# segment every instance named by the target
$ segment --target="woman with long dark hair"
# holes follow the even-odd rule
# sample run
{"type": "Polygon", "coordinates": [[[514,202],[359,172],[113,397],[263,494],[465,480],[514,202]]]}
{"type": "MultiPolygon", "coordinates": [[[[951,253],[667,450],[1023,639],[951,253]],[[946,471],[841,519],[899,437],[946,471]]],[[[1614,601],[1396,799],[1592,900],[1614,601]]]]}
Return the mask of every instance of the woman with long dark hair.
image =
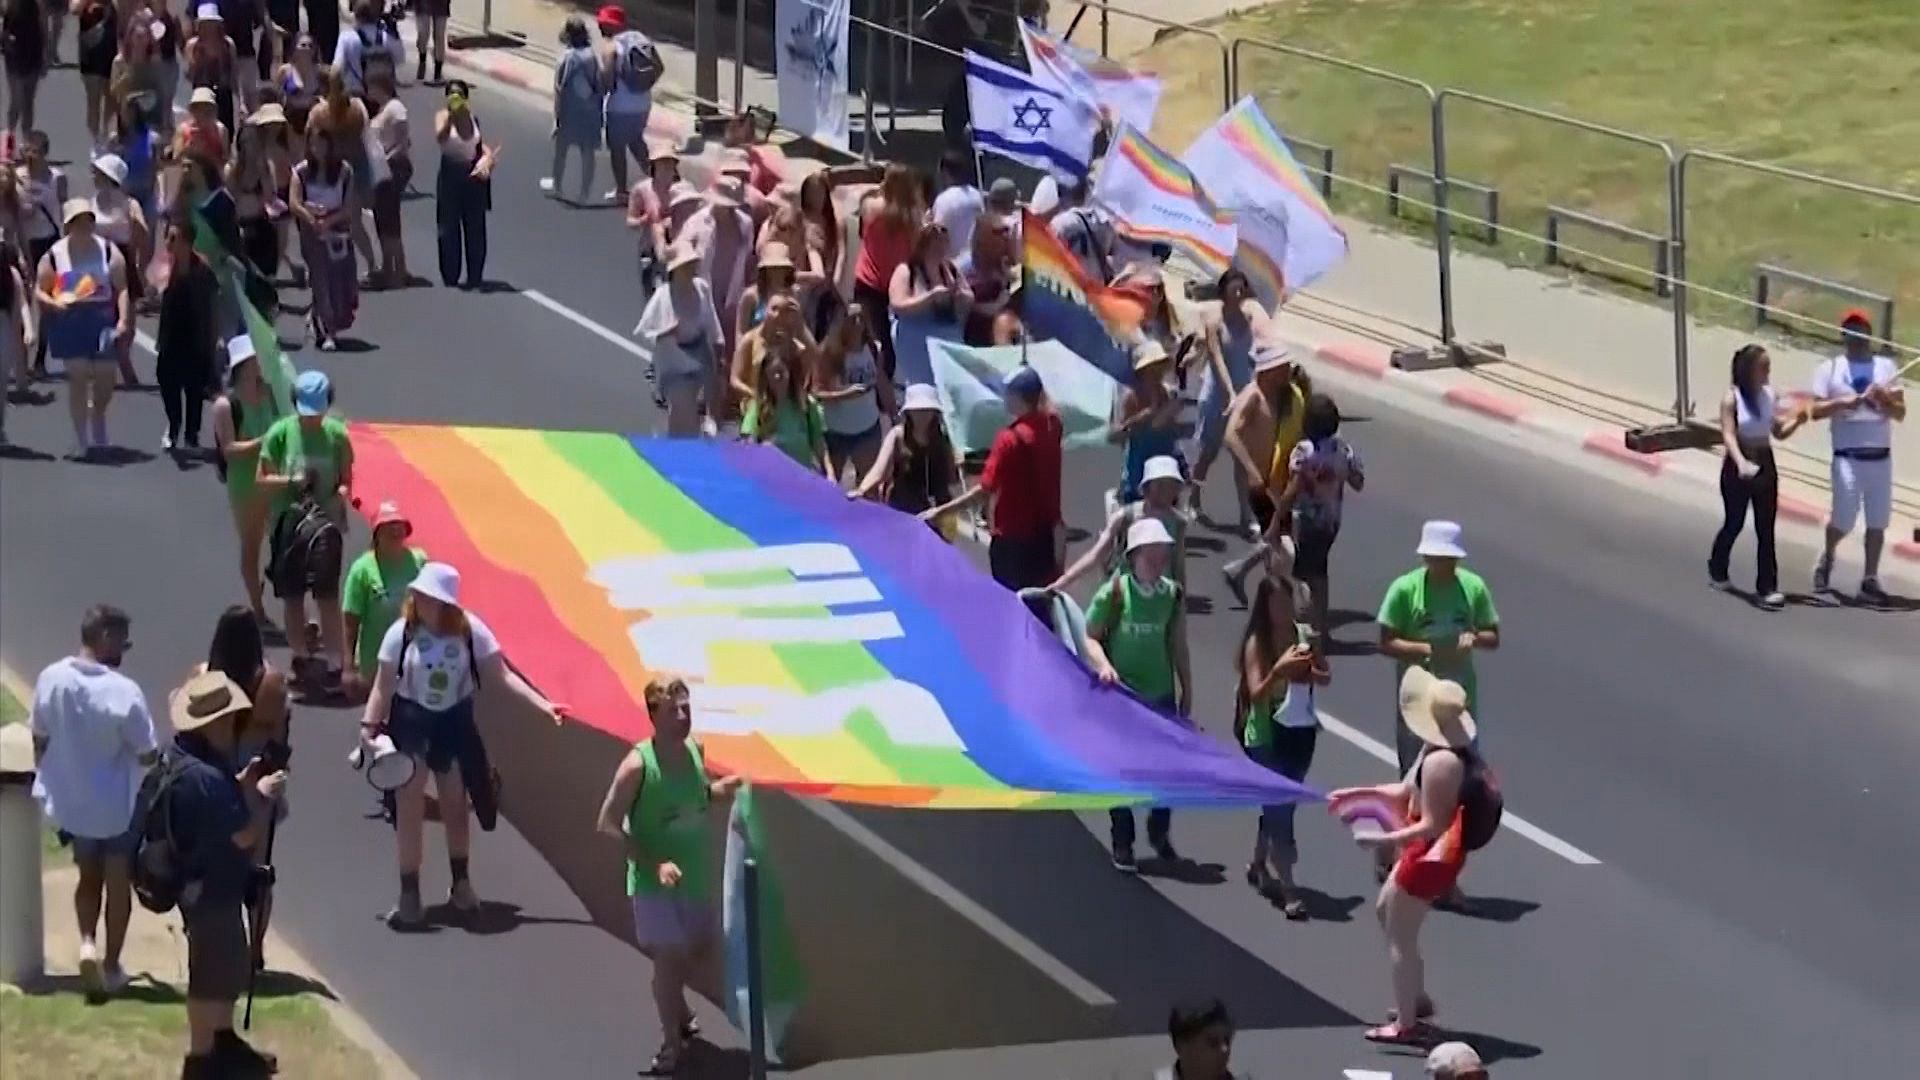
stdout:
{"type": "Polygon", "coordinates": [[[1763,346],[1749,343],[1733,353],[1730,385],[1720,404],[1719,420],[1724,456],[1719,483],[1725,518],[1712,546],[1708,568],[1711,585],[1722,590],[1730,588],[1729,565],[1733,545],[1744,526],[1750,505],[1753,516],[1757,556],[1756,600],[1766,610],[1780,610],[1786,601],[1778,586],[1778,568],[1774,534],[1778,505],[1778,474],[1772,446],[1773,440],[1788,438],[1808,420],[1805,409],[1784,414],[1770,385],[1771,360],[1763,346]]]}
{"type": "Polygon", "coordinates": [[[483,282],[488,240],[487,215],[491,208],[491,177],[498,150],[485,142],[470,102],[470,88],[464,81],[455,79],[445,83],[446,105],[435,118],[434,133],[441,150],[436,189],[436,206],[440,276],[446,287],[478,288],[483,282]]]}
{"type": "MultiPolygon", "coordinates": [[[[235,762],[246,763],[258,757],[284,759],[289,752],[290,701],[285,676],[266,661],[261,622],[248,607],[237,605],[226,608],[216,623],[206,661],[195,673],[222,672],[245,692],[252,706],[236,726],[235,762]]],[[[271,917],[272,889],[263,889],[250,893],[250,930],[257,940],[263,940],[271,917]]],[[[266,866],[271,856],[264,833],[259,844],[250,854],[256,866],[266,866]]],[[[286,801],[283,793],[274,806],[276,817],[285,817],[286,801]]]]}
{"type": "Polygon", "coordinates": [[[275,144],[285,131],[284,113],[279,105],[266,105],[249,118],[236,134],[233,156],[225,172],[226,187],[233,198],[237,225],[242,244],[241,252],[251,272],[270,280],[277,271],[280,260],[280,220],[287,214],[279,192],[290,191],[291,177],[284,172],[288,164],[275,144]]]}
{"type": "MultiPolygon", "coordinates": [[[[1215,285],[1221,306],[1218,318],[1207,326],[1202,349],[1207,366],[1201,396],[1196,455],[1193,463],[1192,480],[1195,511],[1199,510],[1199,494],[1223,446],[1230,403],[1252,378],[1252,352],[1270,317],[1256,298],[1246,274],[1235,268],[1222,274],[1215,285]]],[[[1239,523],[1245,530],[1254,524],[1251,509],[1244,494],[1238,498],[1239,523]]],[[[1257,485],[1258,478],[1241,478],[1235,489],[1243,494],[1250,480],[1257,485]]]]}
{"type": "Polygon", "coordinates": [[[378,264],[371,236],[361,212],[370,207],[377,173],[368,136],[370,117],[366,103],[350,94],[346,80],[336,68],[326,67],[320,73],[321,98],[309,114],[310,129],[331,135],[333,151],[350,169],[354,211],[345,223],[350,231],[353,249],[357,251],[369,277],[378,264]]]}
{"type": "Polygon", "coordinates": [[[214,376],[218,332],[216,318],[219,285],[213,271],[194,249],[193,227],[189,221],[176,218],[169,222],[166,235],[167,276],[160,288],[160,314],[156,332],[156,381],[160,387],[167,423],[162,449],[170,453],[179,448],[197,452],[200,446],[202,409],[214,376]]]}
{"type": "Polygon", "coordinates": [[[338,334],[353,325],[359,297],[351,229],[361,212],[352,168],[336,149],[343,136],[317,124],[308,134],[306,159],[294,169],[290,208],[300,229],[302,248],[311,279],[312,305],[309,320],[314,343],[321,351],[333,349],[338,334]]]}
{"type": "Polygon", "coordinates": [[[420,889],[428,774],[432,774],[440,820],[445,828],[450,877],[449,904],[463,916],[477,915],[481,905],[469,878],[470,839],[469,792],[492,807],[491,778],[474,715],[476,696],[482,685],[501,687],[557,724],[562,712],[510,669],[497,639],[482,620],[461,608],[459,573],[450,565],[428,562],[412,578],[399,620],[389,627],[378,651],[378,667],[362,720],[363,739],[387,733],[397,749],[424,764],[396,794],[395,824],[400,883],[399,900],[386,919],[394,929],[418,929],[425,919],[420,889]]]}
{"type": "Polygon", "coordinates": [[[748,405],[740,425],[741,435],[750,441],[773,444],[804,468],[830,476],[823,410],[810,391],[805,373],[804,356],[791,355],[768,358],[759,368],[755,397],[748,405]]]}
{"type": "MultiPolygon", "coordinates": [[[[887,432],[874,462],[858,485],[849,493],[849,498],[866,498],[877,493],[891,508],[916,516],[950,501],[961,479],[951,439],[945,427],[943,410],[937,388],[926,383],[907,386],[901,402],[901,422],[887,432]]],[[[937,533],[942,531],[940,522],[928,523],[937,533]]]]}
{"type": "Polygon", "coordinates": [[[894,392],[891,381],[882,376],[876,343],[864,305],[856,302],[847,306],[832,325],[814,355],[813,386],[824,411],[830,475],[837,483],[850,465],[855,477],[865,477],[877,459],[884,432],[884,419],[894,414],[894,392]]]}
{"type": "MultiPolygon", "coordinates": [[[[1290,780],[1302,783],[1312,762],[1319,724],[1314,702],[1315,685],[1325,685],[1331,677],[1317,651],[1313,631],[1299,620],[1293,583],[1280,573],[1285,557],[1277,551],[1271,573],[1260,581],[1251,604],[1236,664],[1238,680],[1233,725],[1236,737],[1252,760],[1290,780]]],[[[1263,806],[1246,877],[1249,885],[1280,903],[1288,920],[1305,919],[1308,911],[1296,888],[1293,873],[1298,854],[1294,829],[1294,805],[1263,806]]]]}

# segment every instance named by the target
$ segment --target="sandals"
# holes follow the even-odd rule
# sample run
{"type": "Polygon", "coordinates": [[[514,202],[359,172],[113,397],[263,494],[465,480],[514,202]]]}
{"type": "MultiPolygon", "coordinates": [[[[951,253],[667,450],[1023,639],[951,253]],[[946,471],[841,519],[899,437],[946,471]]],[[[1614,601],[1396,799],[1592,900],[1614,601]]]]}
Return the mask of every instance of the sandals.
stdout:
{"type": "Polygon", "coordinates": [[[644,1074],[652,1076],[671,1076],[677,1073],[680,1065],[681,1047],[677,1045],[663,1045],[654,1055],[644,1074]]]}
{"type": "MultiPolygon", "coordinates": [[[[1437,1010],[1433,1000],[1430,996],[1423,994],[1416,1001],[1416,1020],[1423,1021],[1432,1019],[1436,1015],[1437,1010]]],[[[1390,1023],[1398,1020],[1398,1009],[1388,1009],[1387,1018],[1390,1023]]]]}
{"type": "Polygon", "coordinates": [[[1427,1048],[1437,1044],[1442,1039],[1438,1030],[1424,1021],[1417,1021],[1409,1026],[1395,1020],[1383,1025],[1367,1029],[1363,1035],[1367,1041],[1382,1044],[1427,1048]]]}

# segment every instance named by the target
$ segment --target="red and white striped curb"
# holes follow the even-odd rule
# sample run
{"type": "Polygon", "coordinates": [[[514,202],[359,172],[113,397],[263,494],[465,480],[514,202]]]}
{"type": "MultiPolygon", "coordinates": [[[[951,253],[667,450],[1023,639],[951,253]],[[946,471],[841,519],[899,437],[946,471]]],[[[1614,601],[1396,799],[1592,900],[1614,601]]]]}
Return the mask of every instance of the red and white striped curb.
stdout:
{"type": "MultiPolygon", "coordinates": [[[[1522,424],[1546,434],[1566,439],[1570,433],[1563,427],[1547,422],[1522,401],[1475,386],[1450,385],[1394,369],[1386,349],[1345,342],[1315,346],[1309,351],[1319,361],[1367,378],[1393,382],[1480,417],[1505,424],[1522,424]]],[[[1669,475],[1686,475],[1702,483],[1712,483],[1717,473],[1700,469],[1668,468],[1674,463],[1660,455],[1639,452],[1625,446],[1625,429],[1607,427],[1591,429],[1579,438],[1583,450],[1653,478],[1669,475]]],[[[1806,525],[1823,526],[1828,516],[1825,508],[1784,492],[1779,497],[1779,517],[1806,525]]],[[[1889,545],[1896,557],[1920,563],[1920,543],[1904,540],[1889,545]]],[[[1792,404],[1803,404],[1808,394],[1787,394],[1785,400],[1792,404]]]]}

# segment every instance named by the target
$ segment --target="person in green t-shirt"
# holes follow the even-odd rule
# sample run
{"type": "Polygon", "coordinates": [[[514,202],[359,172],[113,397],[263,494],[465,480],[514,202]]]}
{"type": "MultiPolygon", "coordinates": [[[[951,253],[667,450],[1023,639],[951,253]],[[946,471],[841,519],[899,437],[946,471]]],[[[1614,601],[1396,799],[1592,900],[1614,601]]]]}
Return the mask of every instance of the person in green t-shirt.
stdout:
{"type": "MultiPolygon", "coordinates": [[[[1120,683],[1142,699],[1185,718],[1190,712],[1192,685],[1185,623],[1183,590],[1168,573],[1175,549],[1172,535],[1160,520],[1148,516],[1134,523],[1127,532],[1127,570],[1110,578],[1094,594],[1087,611],[1087,661],[1104,684],[1120,683]]],[[[1111,812],[1112,863],[1125,874],[1139,870],[1134,854],[1135,822],[1131,809],[1115,808],[1111,812]]],[[[1179,858],[1170,841],[1171,809],[1156,806],[1149,811],[1147,825],[1148,841],[1160,861],[1173,864],[1179,858]]]]}
{"type": "Polygon", "coordinates": [[[690,691],[683,680],[656,678],[646,687],[645,698],[653,733],[621,761],[600,809],[597,830],[622,841],[627,857],[627,891],[631,901],[636,941],[653,962],[652,991],[664,1039],[649,1073],[666,1076],[675,1069],[695,1026],[685,995],[687,984],[707,960],[716,935],[708,814],[715,804],[730,798],[741,780],[737,775],[715,779],[708,772],[701,747],[691,736],[690,691]]]}
{"type": "Polygon", "coordinates": [[[343,551],[337,535],[322,544],[299,544],[298,515],[290,512],[308,496],[344,534],[352,479],[353,453],[345,423],[328,415],[334,395],[329,381],[322,371],[305,371],[297,377],[293,395],[296,415],[277,420],[262,438],[255,483],[269,501],[269,579],[283,607],[295,678],[327,688],[336,685],[345,660],[345,631],[340,596],[343,551]],[[317,657],[306,634],[306,597],[311,593],[318,609],[321,646],[317,657]]]}
{"type": "Polygon", "coordinates": [[[759,443],[772,443],[804,468],[831,476],[826,447],[824,414],[820,404],[805,387],[787,358],[771,357],[759,367],[757,393],[747,407],[740,428],[743,437],[759,443]]]}
{"type": "Polygon", "coordinates": [[[423,550],[406,544],[413,527],[395,502],[383,502],[372,523],[372,545],[348,569],[342,589],[342,604],[346,639],[356,658],[345,672],[345,690],[350,698],[362,701],[379,666],[379,649],[389,627],[399,619],[407,590],[428,558],[423,550]]]}
{"type": "MultiPolygon", "coordinates": [[[[1496,650],[1501,643],[1500,622],[1491,594],[1483,578],[1459,565],[1467,555],[1460,542],[1462,530],[1456,522],[1438,520],[1425,522],[1418,551],[1424,565],[1399,577],[1388,588],[1378,613],[1381,652],[1397,661],[1395,687],[1401,683],[1408,668],[1417,665],[1442,678],[1460,683],[1467,690],[1469,711],[1480,716],[1473,652],[1496,650]]],[[[1423,746],[1402,723],[1396,722],[1396,747],[1402,774],[1410,768],[1423,746]]]]}

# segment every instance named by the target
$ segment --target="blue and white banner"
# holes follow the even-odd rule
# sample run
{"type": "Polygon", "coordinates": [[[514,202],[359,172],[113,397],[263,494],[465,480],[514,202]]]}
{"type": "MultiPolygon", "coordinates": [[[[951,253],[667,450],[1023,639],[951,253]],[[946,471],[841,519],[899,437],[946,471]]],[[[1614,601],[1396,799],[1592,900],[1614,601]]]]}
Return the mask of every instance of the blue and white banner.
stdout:
{"type": "Polygon", "coordinates": [[[775,7],[777,99],[779,124],[820,144],[848,151],[850,112],[848,81],[849,0],[777,0],[775,7]]]}
{"type": "Polygon", "coordinates": [[[1027,74],[970,51],[965,52],[966,75],[975,150],[999,155],[1050,173],[1083,176],[1087,173],[1099,124],[1098,115],[1086,102],[1040,84],[1027,74]]]}

